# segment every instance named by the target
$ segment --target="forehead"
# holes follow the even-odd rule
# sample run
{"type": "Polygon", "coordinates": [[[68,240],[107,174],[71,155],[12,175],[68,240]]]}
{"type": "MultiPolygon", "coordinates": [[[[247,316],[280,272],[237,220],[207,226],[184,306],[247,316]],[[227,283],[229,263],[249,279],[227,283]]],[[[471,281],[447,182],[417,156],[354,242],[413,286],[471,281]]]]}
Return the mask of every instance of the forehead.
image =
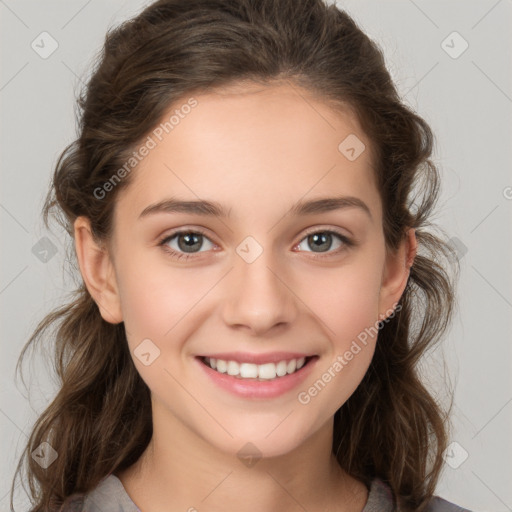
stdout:
{"type": "Polygon", "coordinates": [[[120,195],[116,209],[124,209],[130,214],[137,215],[150,203],[172,195],[191,198],[214,198],[235,212],[240,208],[251,209],[251,213],[271,208],[270,204],[293,202],[306,195],[322,195],[334,189],[341,193],[363,196],[370,202],[379,201],[373,178],[371,146],[356,117],[349,108],[337,110],[305,90],[288,82],[277,85],[239,84],[192,96],[196,106],[184,108],[190,97],[185,97],[173,103],[150,135],[154,146],[132,171],[131,184],[120,195]]]}

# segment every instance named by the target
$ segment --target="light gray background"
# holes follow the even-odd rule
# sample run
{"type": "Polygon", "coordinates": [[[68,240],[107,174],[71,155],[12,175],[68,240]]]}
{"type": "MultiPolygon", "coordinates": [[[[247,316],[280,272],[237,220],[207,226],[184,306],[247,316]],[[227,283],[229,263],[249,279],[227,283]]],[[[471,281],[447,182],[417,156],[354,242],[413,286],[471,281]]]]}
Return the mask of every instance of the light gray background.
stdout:
{"type": "MultiPolygon", "coordinates": [[[[453,451],[449,455],[437,494],[474,511],[512,511],[512,356],[511,331],[512,295],[510,264],[512,191],[511,157],[512,127],[511,47],[512,1],[353,0],[339,2],[384,49],[388,66],[406,100],[430,123],[436,135],[435,162],[442,168],[443,190],[436,220],[451,237],[457,237],[462,270],[459,292],[459,311],[444,346],[425,361],[421,369],[433,388],[442,393],[442,357],[447,360],[450,381],[455,387],[453,451]],[[455,30],[470,46],[458,58],[452,58],[464,42],[457,36],[446,39],[455,30]]],[[[1,131],[1,164],[0,221],[2,241],[0,284],[1,319],[0,398],[0,451],[2,455],[0,481],[0,510],[8,510],[9,491],[15,464],[37,413],[43,411],[56,389],[39,357],[26,367],[31,398],[28,402],[23,385],[13,383],[14,367],[22,346],[44,314],[61,302],[74,283],[62,265],[67,242],[57,226],[50,234],[43,229],[40,213],[51,173],[61,150],[75,137],[74,99],[109,26],[135,14],[146,3],[139,0],[101,2],[97,0],[28,1],[0,0],[2,65],[0,73],[1,131]],[[30,46],[43,30],[49,32],[60,46],[51,56],[44,60],[30,46]],[[58,252],[45,263],[39,248],[43,237],[47,237],[58,252]]],[[[26,503],[22,489],[18,484],[15,503],[26,503]]]]}

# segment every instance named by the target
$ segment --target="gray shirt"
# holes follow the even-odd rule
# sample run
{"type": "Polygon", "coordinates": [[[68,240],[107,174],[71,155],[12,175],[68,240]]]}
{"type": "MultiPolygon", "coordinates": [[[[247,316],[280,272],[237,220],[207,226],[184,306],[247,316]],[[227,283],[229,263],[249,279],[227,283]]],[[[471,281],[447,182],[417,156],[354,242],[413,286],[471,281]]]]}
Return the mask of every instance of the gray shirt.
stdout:
{"type": "MultiPolygon", "coordinates": [[[[141,512],[128,495],[121,482],[114,474],[110,474],[101,481],[99,485],[85,496],[82,501],[71,503],[62,510],[62,512],[141,512]]],[[[377,478],[372,481],[370,489],[368,500],[362,512],[398,512],[394,506],[391,490],[382,480],[377,478]]],[[[470,512],[468,509],[462,508],[439,497],[433,497],[426,512],[470,512]]]]}

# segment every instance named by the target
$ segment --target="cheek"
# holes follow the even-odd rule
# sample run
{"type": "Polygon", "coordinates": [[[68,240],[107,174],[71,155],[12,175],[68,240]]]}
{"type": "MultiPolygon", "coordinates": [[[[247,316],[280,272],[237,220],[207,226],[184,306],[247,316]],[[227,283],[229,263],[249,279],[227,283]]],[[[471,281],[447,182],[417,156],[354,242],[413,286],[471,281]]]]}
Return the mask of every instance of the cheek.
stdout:
{"type": "Polygon", "coordinates": [[[189,321],[199,309],[198,302],[212,285],[185,272],[173,271],[160,265],[137,265],[137,258],[130,258],[130,264],[125,266],[122,271],[122,277],[119,281],[119,291],[128,344],[133,361],[140,375],[152,392],[159,396],[166,397],[179,405],[181,399],[180,388],[170,374],[179,379],[179,363],[184,342],[195,327],[195,323],[189,321]]]}
{"type": "Polygon", "coordinates": [[[181,320],[193,312],[194,307],[211,286],[212,279],[203,279],[199,276],[182,270],[176,270],[164,265],[146,264],[138,260],[137,255],[133,255],[125,261],[125,265],[120,265],[118,283],[122,311],[130,346],[145,338],[153,339],[159,344],[168,339],[176,325],[181,325],[181,320]]]}
{"type": "Polygon", "coordinates": [[[323,286],[315,286],[308,296],[312,300],[311,307],[319,319],[330,342],[324,361],[315,374],[298,393],[297,399],[301,406],[306,406],[308,411],[316,410],[320,421],[328,419],[347,401],[359,385],[367,371],[374,353],[377,333],[380,279],[380,274],[370,265],[354,265],[338,269],[329,276],[319,274],[316,283],[323,286]]]}
{"type": "Polygon", "coordinates": [[[311,275],[310,285],[305,291],[308,305],[323,322],[330,333],[331,338],[342,344],[349,341],[367,327],[374,324],[378,320],[379,304],[379,294],[381,279],[378,251],[371,254],[363,255],[351,264],[342,265],[338,268],[328,272],[324,269],[320,269],[311,275]]]}

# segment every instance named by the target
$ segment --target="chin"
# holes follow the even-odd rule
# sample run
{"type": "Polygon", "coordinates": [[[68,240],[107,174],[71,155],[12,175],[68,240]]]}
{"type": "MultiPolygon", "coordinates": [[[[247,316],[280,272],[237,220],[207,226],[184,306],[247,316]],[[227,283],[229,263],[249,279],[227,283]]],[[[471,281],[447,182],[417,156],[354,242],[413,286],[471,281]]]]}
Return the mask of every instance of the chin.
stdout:
{"type": "MultiPolygon", "coordinates": [[[[278,421],[266,422],[251,422],[251,425],[239,425],[235,428],[228,429],[233,437],[226,436],[211,438],[211,432],[206,440],[210,445],[215,446],[221,451],[231,456],[239,458],[242,463],[246,464],[246,460],[285,456],[299,449],[309,436],[307,433],[291,429],[288,421],[293,417],[293,412],[287,420],[285,414],[278,421]]],[[[298,418],[294,418],[295,423],[298,418]]]]}

